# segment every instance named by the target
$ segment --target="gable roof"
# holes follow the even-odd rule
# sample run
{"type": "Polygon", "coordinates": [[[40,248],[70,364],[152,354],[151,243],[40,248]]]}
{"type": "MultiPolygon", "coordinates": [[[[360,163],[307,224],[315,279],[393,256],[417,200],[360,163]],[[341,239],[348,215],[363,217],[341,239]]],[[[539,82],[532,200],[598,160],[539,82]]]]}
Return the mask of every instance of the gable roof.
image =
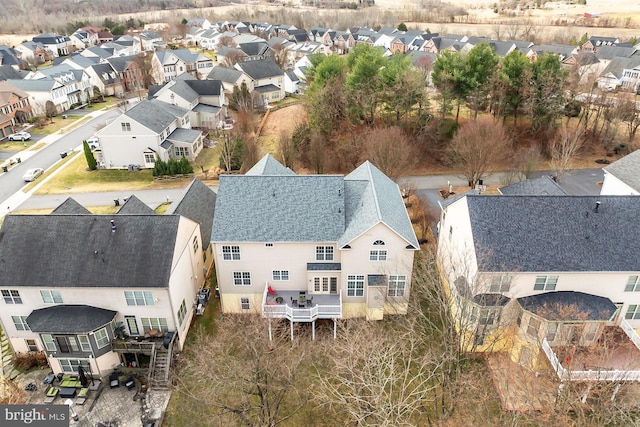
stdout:
{"type": "Polygon", "coordinates": [[[287,168],[277,161],[274,157],[269,154],[267,154],[248,171],[247,170],[246,175],[296,175],[291,169],[287,168]]]}
{"type": "Polygon", "coordinates": [[[135,214],[144,215],[154,215],[156,212],[134,195],[131,195],[120,208],[117,212],[118,215],[126,214],[130,214],[135,215],[135,214]]]}
{"type": "Polygon", "coordinates": [[[3,273],[0,277],[0,286],[97,287],[132,288],[147,287],[168,287],[170,278],[177,232],[180,219],[179,215],[78,215],[61,214],[57,215],[7,215],[0,231],[0,263],[3,273]],[[33,268],[34,249],[37,251],[38,268],[33,268]],[[113,233],[111,219],[117,228],[113,233]]]}
{"type": "Polygon", "coordinates": [[[165,103],[156,99],[144,100],[139,103],[124,113],[124,115],[133,119],[155,132],[159,133],[165,130],[169,125],[175,121],[177,117],[182,117],[186,115],[188,110],[177,106],[165,103]]]}
{"type": "Polygon", "coordinates": [[[9,65],[0,65],[0,80],[4,81],[5,80],[20,80],[24,78],[28,73],[28,71],[22,70],[17,70],[9,65]]]}
{"type": "Polygon", "coordinates": [[[243,76],[243,72],[234,68],[228,68],[226,67],[218,66],[213,68],[207,77],[208,80],[219,80],[226,83],[230,83],[235,84],[243,76]]]}
{"type": "Polygon", "coordinates": [[[172,203],[165,214],[177,214],[192,220],[200,225],[201,240],[203,249],[207,249],[211,241],[211,236],[217,196],[215,192],[198,179],[194,179],[186,189],[181,198],[172,203]]]}
{"type": "Polygon", "coordinates": [[[264,59],[237,63],[236,66],[248,75],[255,80],[278,76],[283,76],[283,72],[271,58],[266,58],[264,59]]]}
{"type": "Polygon", "coordinates": [[[111,322],[117,314],[117,311],[110,310],[86,305],[67,305],[62,304],[54,306],[33,310],[26,320],[29,327],[32,332],[46,333],[86,333],[91,332],[111,322]]]}
{"type": "Polygon", "coordinates": [[[623,74],[625,70],[632,69],[640,64],[640,56],[634,55],[630,57],[614,57],[601,73],[601,77],[610,74],[619,79],[622,78],[623,74]]]}
{"type": "Polygon", "coordinates": [[[366,161],[344,178],[345,186],[345,196],[346,228],[338,243],[340,246],[344,246],[368,229],[381,221],[401,236],[413,248],[418,249],[419,245],[399,190],[397,184],[385,175],[370,162],[366,161]]]}
{"type": "Polygon", "coordinates": [[[545,195],[565,195],[567,194],[548,174],[538,178],[524,180],[520,182],[497,189],[501,194],[508,195],[529,195],[531,196],[536,195],[540,196],[545,195]]]}
{"type": "Polygon", "coordinates": [[[633,189],[640,192],[640,150],[635,151],[608,165],[603,169],[608,173],[609,173],[633,189]]]}
{"type": "Polygon", "coordinates": [[[54,209],[50,214],[90,214],[92,213],[74,199],[69,196],[65,201],[54,209]]]}
{"type": "Polygon", "coordinates": [[[577,272],[600,271],[640,271],[640,258],[628,255],[640,252],[640,230],[637,226],[637,214],[640,210],[640,196],[498,196],[466,196],[474,246],[479,270],[494,272],[577,272]]]}

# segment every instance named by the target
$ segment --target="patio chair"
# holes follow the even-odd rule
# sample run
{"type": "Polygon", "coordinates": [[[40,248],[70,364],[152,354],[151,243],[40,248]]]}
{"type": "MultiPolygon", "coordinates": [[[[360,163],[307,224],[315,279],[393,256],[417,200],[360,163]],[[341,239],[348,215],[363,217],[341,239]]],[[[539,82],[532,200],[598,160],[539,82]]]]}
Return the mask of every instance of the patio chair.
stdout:
{"type": "Polygon", "coordinates": [[[52,386],[47,390],[44,402],[45,403],[50,403],[54,401],[58,394],[59,390],[57,387],[52,386]]]}
{"type": "Polygon", "coordinates": [[[89,388],[81,388],[80,392],[79,392],[75,401],[76,404],[78,405],[82,405],[86,402],[88,393],[89,392],[89,388]]]}
{"type": "Polygon", "coordinates": [[[109,375],[109,380],[110,388],[120,387],[119,377],[119,374],[116,372],[114,372],[109,375]]]}
{"type": "Polygon", "coordinates": [[[135,381],[132,375],[124,382],[124,384],[128,390],[130,390],[135,387],[135,381]]]}

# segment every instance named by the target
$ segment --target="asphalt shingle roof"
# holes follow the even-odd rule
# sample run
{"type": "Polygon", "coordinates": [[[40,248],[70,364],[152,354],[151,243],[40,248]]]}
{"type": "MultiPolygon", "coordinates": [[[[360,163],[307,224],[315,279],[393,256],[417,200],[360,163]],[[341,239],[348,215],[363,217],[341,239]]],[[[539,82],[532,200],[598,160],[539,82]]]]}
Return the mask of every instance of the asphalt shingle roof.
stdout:
{"type": "Polygon", "coordinates": [[[7,215],[0,232],[0,286],[99,287],[131,288],[136,287],[165,287],[169,285],[174,250],[180,217],[176,215],[7,215]],[[112,232],[111,220],[115,221],[116,231],[112,232]],[[38,268],[33,268],[34,259],[37,259],[38,268]]]}
{"type": "Polygon", "coordinates": [[[533,179],[528,179],[499,189],[500,192],[505,195],[527,195],[531,196],[538,195],[566,195],[567,193],[549,176],[546,175],[541,177],[533,179]]]}
{"type": "Polygon", "coordinates": [[[66,334],[81,333],[87,333],[95,330],[111,322],[117,314],[116,311],[85,305],[58,305],[54,306],[33,310],[26,320],[32,332],[47,333],[62,333],[66,334]]]}
{"type": "Polygon", "coordinates": [[[131,118],[141,124],[157,133],[164,131],[169,125],[175,121],[177,117],[183,117],[188,113],[186,109],[154,99],[152,100],[145,100],[139,103],[123,114],[131,118]]]}
{"type": "Polygon", "coordinates": [[[65,201],[54,209],[50,214],[92,214],[87,209],[72,198],[68,197],[65,201]]]}
{"type": "Polygon", "coordinates": [[[519,298],[517,300],[524,309],[540,316],[547,320],[556,321],[586,320],[595,321],[610,320],[617,308],[613,302],[607,298],[595,295],[580,292],[568,291],[559,291],[557,292],[550,292],[519,298]]]}
{"type": "Polygon", "coordinates": [[[640,271],[640,258],[629,254],[640,253],[640,230],[637,226],[637,216],[640,211],[640,196],[497,196],[466,196],[479,271],[500,272],[509,271],[534,272],[640,271]]]}
{"type": "Polygon", "coordinates": [[[120,208],[117,212],[118,215],[126,214],[130,214],[135,215],[135,214],[144,215],[154,215],[155,213],[153,209],[152,209],[138,198],[133,195],[127,198],[125,203],[120,208]]]}
{"type": "Polygon", "coordinates": [[[635,190],[640,192],[640,150],[635,151],[608,165],[604,169],[604,170],[635,190]]]}
{"type": "Polygon", "coordinates": [[[344,211],[344,184],[342,176],[334,175],[286,175],[274,176],[252,175],[222,175],[220,179],[215,216],[213,226],[212,241],[285,242],[289,241],[298,242],[308,241],[327,242],[336,241],[343,232],[345,220],[344,211]]]}
{"type": "Polygon", "coordinates": [[[283,76],[284,73],[272,59],[266,57],[266,59],[251,61],[242,62],[235,65],[238,67],[253,79],[256,80],[278,76],[283,76]]]}
{"type": "Polygon", "coordinates": [[[202,182],[198,179],[194,179],[184,192],[182,198],[172,203],[165,214],[177,214],[197,222],[200,226],[201,239],[204,250],[208,247],[211,241],[211,234],[216,205],[216,193],[202,182]]]}

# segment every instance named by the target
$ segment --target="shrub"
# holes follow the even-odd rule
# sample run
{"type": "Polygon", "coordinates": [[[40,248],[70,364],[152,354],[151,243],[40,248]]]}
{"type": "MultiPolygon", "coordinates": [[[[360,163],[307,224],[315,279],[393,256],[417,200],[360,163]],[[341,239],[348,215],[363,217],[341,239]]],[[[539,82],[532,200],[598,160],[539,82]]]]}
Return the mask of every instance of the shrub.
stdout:
{"type": "Polygon", "coordinates": [[[163,160],[157,158],[155,164],[152,174],[155,176],[168,176],[182,174],[188,174],[193,173],[193,167],[184,156],[179,160],[171,158],[166,162],[162,161],[163,160]]]}
{"type": "Polygon", "coordinates": [[[24,370],[29,370],[35,367],[47,366],[48,364],[46,356],[43,352],[22,352],[14,354],[13,362],[14,366],[19,369],[24,370]]]}

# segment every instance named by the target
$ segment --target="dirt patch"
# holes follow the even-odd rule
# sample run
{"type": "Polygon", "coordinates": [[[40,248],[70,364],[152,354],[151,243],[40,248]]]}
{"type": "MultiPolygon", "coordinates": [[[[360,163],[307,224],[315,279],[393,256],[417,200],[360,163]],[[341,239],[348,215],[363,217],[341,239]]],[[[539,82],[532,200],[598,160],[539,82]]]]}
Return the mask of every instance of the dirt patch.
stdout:
{"type": "Polygon", "coordinates": [[[276,151],[278,137],[283,131],[290,135],[299,123],[306,120],[306,112],[304,104],[300,103],[287,106],[270,112],[262,130],[259,140],[261,147],[268,152],[273,153],[276,151]]]}

